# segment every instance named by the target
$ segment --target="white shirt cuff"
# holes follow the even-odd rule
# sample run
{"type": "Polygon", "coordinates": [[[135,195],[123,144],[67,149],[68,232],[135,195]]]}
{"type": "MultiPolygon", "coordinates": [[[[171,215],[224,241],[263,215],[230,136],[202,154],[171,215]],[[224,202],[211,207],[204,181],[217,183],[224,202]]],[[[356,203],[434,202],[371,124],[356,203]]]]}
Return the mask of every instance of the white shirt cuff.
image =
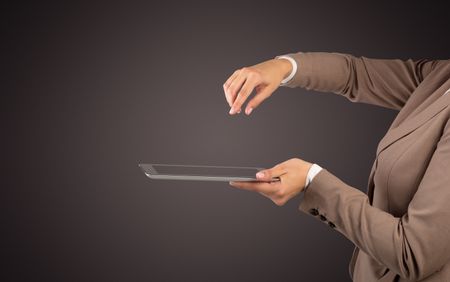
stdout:
{"type": "Polygon", "coordinates": [[[309,186],[309,185],[317,174],[322,170],[322,169],[323,168],[316,164],[313,164],[310,168],[307,174],[305,185],[305,188],[309,186]]]}
{"type": "Polygon", "coordinates": [[[276,59],[284,59],[288,60],[291,64],[292,66],[292,70],[290,74],[285,78],[281,81],[280,85],[282,86],[286,84],[293,78],[297,71],[298,66],[296,61],[291,57],[286,55],[281,55],[283,56],[277,56],[276,59]]]}

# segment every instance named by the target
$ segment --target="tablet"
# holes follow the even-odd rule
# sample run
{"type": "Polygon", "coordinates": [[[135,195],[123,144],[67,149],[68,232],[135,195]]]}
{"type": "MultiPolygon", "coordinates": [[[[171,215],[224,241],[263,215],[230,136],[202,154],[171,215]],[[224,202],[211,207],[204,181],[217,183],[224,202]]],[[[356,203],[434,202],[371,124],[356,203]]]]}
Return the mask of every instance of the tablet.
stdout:
{"type": "MultiPolygon", "coordinates": [[[[214,166],[186,165],[160,164],[139,164],[140,167],[149,178],[154,179],[179,180],[190,180],[213,181],[260,181],[256,179],[256,173],[265,168],[251,167],[214,166]]],[[[278,178],[273,178],[273,181],[278,181],[278,178]]]]}

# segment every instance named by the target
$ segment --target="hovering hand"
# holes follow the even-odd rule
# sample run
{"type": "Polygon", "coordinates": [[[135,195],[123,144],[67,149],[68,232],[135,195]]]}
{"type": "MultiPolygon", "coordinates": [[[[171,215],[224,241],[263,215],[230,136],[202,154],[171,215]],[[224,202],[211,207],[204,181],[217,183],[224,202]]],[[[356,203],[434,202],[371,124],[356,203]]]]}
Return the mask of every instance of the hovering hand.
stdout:
{"type": "Polygon", "coordinates": [[[236,70],[227,80],[224,84],[223,87],[226,99],[231,108],[229,113],[232,115],[241,112],[241,108],[243,104],[247,99],[254,89],[256,94],[248,103],[244,112],[248,115],[266,99],[271,96],[274,91],[278,88],[282,80],[287,76],[288,76],[292,69],[291,63],[285,59],[272,59],[250,67],[246,67],[236,70]]]}

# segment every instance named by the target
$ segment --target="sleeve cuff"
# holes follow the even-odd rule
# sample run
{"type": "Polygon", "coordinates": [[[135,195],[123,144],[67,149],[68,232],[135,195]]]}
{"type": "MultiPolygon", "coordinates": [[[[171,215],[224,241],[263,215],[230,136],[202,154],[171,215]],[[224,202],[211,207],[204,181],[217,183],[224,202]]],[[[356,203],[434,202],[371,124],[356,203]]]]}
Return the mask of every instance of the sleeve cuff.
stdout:
{"type": "Polygon", "coordinates": [[[291,57],[287,55],[283,55],[281,56],[277,56],[276,59],[284,59],[288,60],[291,64],[292,66],[292,70],[290,74],[285,78],[281,81],[280,86],[284,86],[290,82],[293,78],[297,72],[298,66],[297,62],[291,57]]]}
{"type": "Polygon", "coordinates": [[[316,164],[313,164],[309,170],[307,174],[305,185],[305,188],[309,186],[309,185],[317,174],[322,170],[322,169],[323,168],[316,164]]]}
{"type": "Polygon", "coordinates": [[[361,224],[360,219],[352,213],[368,203],[368,199],[366,194],[346,184],[325,169],[322,169],[315,177],[308,187],[304,192],[304,196],[299,206],[299,210],[311,215],[319,219],[334,229],[334,228],[348,238],[352,228],[361,224]]]}

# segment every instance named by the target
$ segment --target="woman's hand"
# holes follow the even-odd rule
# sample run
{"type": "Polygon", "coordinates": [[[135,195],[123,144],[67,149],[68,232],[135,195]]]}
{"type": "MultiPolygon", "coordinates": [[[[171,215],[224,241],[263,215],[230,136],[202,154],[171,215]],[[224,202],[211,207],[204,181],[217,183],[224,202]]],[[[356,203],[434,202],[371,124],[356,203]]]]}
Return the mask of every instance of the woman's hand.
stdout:
{"type": "Polygon", "coordinates": [[[292,70],[292,65],[287,59],[272,59],[250,67],[245,67],[235,71],[223,85],[226,99],[231,108],[229,113],[231,114],[240,113],[242,105],[248,97],[253,91],[254,88],[257,94],[248,103],[245,112],[248,115],[263,101],[269,97],[279,86],[282,80],[289,75],[292,70]]]}
{"type": "Polygon", "coordinates": [[[261,181],[257,182],[230,182],[230,185],[237,188],[258,192],[272,200],[276,205],[281,206],[283,205],[289,200],[301,192],[305,187],[305,185],[307,174],[312,164],[297,158],[293,158],[277,165],[272,168],[261,171],[256,174],[257,179],[261,181]],[[272,181],[270,180],[275,177],[280,178],[280,181],[272,181]]]}

